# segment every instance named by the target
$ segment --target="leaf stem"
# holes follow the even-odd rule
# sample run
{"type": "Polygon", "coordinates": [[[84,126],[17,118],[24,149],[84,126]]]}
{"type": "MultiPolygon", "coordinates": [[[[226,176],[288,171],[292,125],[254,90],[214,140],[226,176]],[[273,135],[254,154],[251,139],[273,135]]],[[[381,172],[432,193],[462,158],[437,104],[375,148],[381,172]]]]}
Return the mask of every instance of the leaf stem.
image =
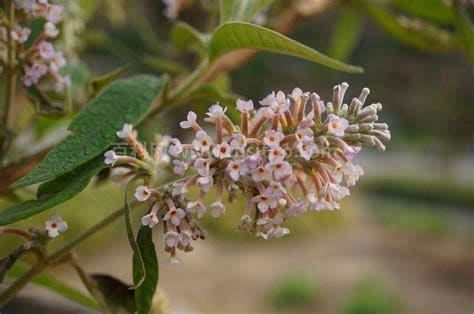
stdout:
{"type": "MultiPolygon", "coordinates": [[[[14,40],[12,37],[11,32],[15,24],[15,8],[12,0],[7,0],[6,5],[6,10],[8,13],[8,23],[6,24],[7,40],[7,62],[5,70],[5,95],[2,122],[4,128],[8,130],[8,125],[10,118],[11,108],[13,103],[16,86],[17,74],[15,62],[16,57],[15,44],[14,40]]],[[[7,141],[6,136],[2,136],[0,140],[0,166],[3,166],[3,160],[7,152],[9,145],[4,145],[7,141]]]]}
{"type": "Polygon", "coordinates": [[[17,295],[20,290],[30,282],[33,278],[44,270],[48,266],[44,262],[38,261],[28,272],[18,279],[1,294],[0,295],[0,308],[6,305],[13,297],[17,295]]]}
{"type": "Polygon", "coordinates": [[[74,256],[71,256],[70,263],[73,266],[84,285],[87,289],[89,292],[99,304],[102,309],[103,310],[107,313],[112,313],[107,305],[108,304],[104,301],[104,297],[103,294],[99,291],[97,286],[94,281],[92,281],[90,277],[79,264],[77,260],[74,256]]]}

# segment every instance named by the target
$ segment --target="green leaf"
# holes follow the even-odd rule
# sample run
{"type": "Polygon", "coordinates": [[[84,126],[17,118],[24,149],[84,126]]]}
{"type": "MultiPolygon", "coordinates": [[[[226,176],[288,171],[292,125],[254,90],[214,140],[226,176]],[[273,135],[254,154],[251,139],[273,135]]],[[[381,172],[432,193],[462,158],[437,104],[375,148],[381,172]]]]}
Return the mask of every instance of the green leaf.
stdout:
{"type": "MultiPolygon", "coordinates": [[[[35,277],[31,282],[35,284],[46,288],[64,297],[69,300],[95,310],[99,310],[100,308],[95,300],[72,287],[57,280],[49,274],[42,272],[35,277]]],[[[24,264],[17,263],[17,264],[13,266],[7,274],[7,276],[17,278],[22,276],[28,271],[28,267],[24,266],[24,264]]]]}
{"type": "Polygon", "coordinates": [[[98,274],[94,274],[89,277],[95,282],[98,289],[103,296],[106,303],[110,310],[114,313],[136,313],[136,307],[134,298],[135,292],[128,287],[130,286],[113,277],[108,275],[98,274]]]}
{"type": "Polygon", "coordinates": [[[474,63],[474,26],[467,13],[463,6],[462,6],[458,0],[455,0],[453,4],[453,9],[455,16],[455,24],[458,31],[459,36],[461,40],[462,46],[464,49],[471,62],[474,63]]]}
{"type": "Polygon", "coordinates": [[[69,173],[65,174],[43,184],[38,188],[36,200],[29,200],[8,208],[0,212],[0,226],[6,225],[29,217],[40,213],[57,205],[69,200],[86,188],[90,181],[99,171],[105,167],[102,156],[99,156],[69,173]]]}
{"type": "Polygon", "coordinates": [[[329,55],[337,60],[347,61],[350,57],[358,43],[362,32],[362,19],[360,15],[357,11],[350,8],[343,9],[337,21],[333,32],[331,38],[329,46],[329,55]]]}
{"type": "Polygon", "coordinates": [[[217,28],[212,35],[209,48],[209,54],[211,62],[224,54],[233,50],[245,48],[250,48],[303,58],[341,71],[352,73],[363,73],[363,68],[349,65],[329,57],[313,49],[298,42],[279,33],[269,29],[249,23],[239,22],[230,22],[222,25],[217,28]]]}
{"type": "Polygon", "coordinates": [[[414,16],[418,17],[435,22],[446,25],[450,25],[454,22],[454,17],[452,12],[449,7],[444,0],[425,0],[421,1],[407,0],[392,0],[395,6],[402,11],[414,16]]]}
{"type": "Polygon", "coordinates": [[[95,97],[101,90],[119,77],[123,74],[130,69],[130,65],[128,64],[116,69],[103,75],[95,77],[90,78],[87,83],[87,91],[89,98],[95,97]]]}
{"type": "MultiPolygon", "coordinates": [[[[152,301],[156,291],[159,277],[158,261],[152,237],[152,229],[146,226],[142,226],[139,231],[137,237],[137,243],[143,259],[144,265],[146,265],[145,272],[145,278],[143,282],[135,291],[135,301],[137,308],[137,313],[142,314],[147,314],[151,311],[152,301]]],[[[140,257],[135,254],[133,256],[133,267],[134,283],[138,284],[141,279],[141,269],[140,271],[141,264],[140,257]]]]}
{"type": "Polygon", "coordinates": [[[116,81],[103,89],[101,93],[82,109],[69,126],[71,134],[55,146],[35,169],[13,184],[12,187],[19,187],[45,181],[70,171],[99,155],[113,143],[117,141],[116,133],[126,123],[137,124],[144,118],[152,103],[164,91],[167,80],[166,76],[157,77],[145,75],[139,75],[129,78],[116,81]]]}
{"type": "Polygon", "coordinates": [[[124,215],[127,234],[128,239],[133,252],[133,271],[134,285],[133,289],[140,287],[145,280],[146,276],[146,270],[141,250],[136,240],[133,228],[130,212],[130,205],[128,196],[130,192],[130,189],[134,186],[135,182],[141,179],[141,177],[136,177],[128,183],[125,194],[124,215]]]}
{"type": "Polygon", "coordinates": [[[182,74],[187,72],[187,68],[180,63],[169,59],[147,54],[141,58],[141,62],[146,66],[156,70],[160,72],[165,72],[171,74],[182,74]]]}
{"type": "Polygon", "coordinates": [[[393,37],[402,43],[416,48],[423,51],[436,52],[445,52],[450,51],[457,47],[457,43],[451,33],[425,21],[414,20],[407,17],[394,15],[384,7],[372,4],[369,0],[355,0],[366,13],[383,29],[393,37]]]}
{"type": "Polygon", "coordinates": [[[220,0],[220,6],[221,24],[230,21],[242,21],[246,22],[250,21],[261,12],[265,9],[271,4],[272,0],[220,0]]]}
{"type": "Polygon", "coordinates": [[[174,26],[171,33],[172,41],[176,48],[181,51],[185,51],[191,48],[197,52],[201,54],[204,52],[206,46],[209,39],[209,35],[200,32],[190,25],[186,23],[182,22],[177,22],[174,26]]]}
{"type": "Polygon", "coordinates": [[[79,0],[79,5],[82,10],[82,18],[86,21],[87,21],[92,18],[100,7],[104,0],[79,0]]]}

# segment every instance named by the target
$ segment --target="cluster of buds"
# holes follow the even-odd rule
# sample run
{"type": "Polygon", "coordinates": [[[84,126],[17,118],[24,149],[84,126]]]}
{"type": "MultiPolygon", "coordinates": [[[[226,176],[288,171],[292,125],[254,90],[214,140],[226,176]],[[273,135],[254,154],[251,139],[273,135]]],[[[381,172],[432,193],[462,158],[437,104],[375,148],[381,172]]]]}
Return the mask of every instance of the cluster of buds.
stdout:
{"type": "MultiPolygon", "coordinates": [[[[186,120],[180,123],[181,128],[194,130],[195,136],[191,144],[183,144],[177,137],[169,140],[168,154],[172,157],[173,172],[181,178],[159,190],[152,185],[138,186],[135,195],[138,201],[152,201],[151,212],[142,218],[142,223],[152,228],[162,219],[165,226],[165,246],[174,259],[176,247],[189,252],[191,239],[204,238],[205,235],[196,220],[204,216],[208,210],[214,218],[226,213],[223,199],[226,193],[230,201],[235,200],[238,191],[247,199],[240,221],[239,228],[266,239],[283,236],[290,231],[281,224],[288,218],[300,215],[308,210],[318,211],[338,209],[340,200],[349,194],[349,187],[354,185],[363,173],[363,168],[351,162],[363,145],[374,146],[381,150],[385,150],[384,142],[391,139],[387,124],[377,123],[378,113],[383,107],[379,102],[363,107],[370,90],[365,87],[358,98],[353,98],[349,105],[344,102],[344,95],[348,87],[347,82],[334,86],[332,102],[325,102],[315,93],[307,93],[296,87],[289,96],[281,91],[271,93],[261,101],[258,109],[254,108],[254,102],[238,100],[236,106],[241,115],[240,125],[236,125],[226,114],[226,109],[217,104],[211,106],[205,120],[215,126],[215,136],[211,136],[198,122],[195,112],[189,112],[186,120]],[[205,196],[214,188],[216,192],[215,198],[211,204],[205,205],[205,196]],[[192,185],[198,189],[197,199],[190,200],[188,192],[192,185]]],[[[106,154],[106,163],[113,164],[120,161],[132,165],[143,160],[127,161],[130,156],[117,156],[109,150],[106,154]]],[[[128,141],[136,148],[135,137],[130,126],[126,133],[131,134],[128,141]]]]}
{"type": "Polygon", "coordinates": [[[48,0],[14,0],[16,21],[14,26],[11,21],[6,21],[10,26],[10,32],[6,34],[5,40],[13,39],[15,47],[9,47],[9,49],[13,49],[18,52],[19,63],[22,65],[22,80],[25,86],[37,85],[44,76],[49,75],[56,81],[63,84],[68,83],[68,79],[60,76],[59,71],[66,63],[63,53],[57,50],[51,41],[59,35],[57,24],[61,22],[63,10],[63,5],[48,3],[48,0]],[[29,25],[34,20],[39,20],[44,22],[42,31],[34,40],[30,40],[31,30],[25,25],[29,25]],[[31,43],[26,47],[27,42],[31,43]]]}

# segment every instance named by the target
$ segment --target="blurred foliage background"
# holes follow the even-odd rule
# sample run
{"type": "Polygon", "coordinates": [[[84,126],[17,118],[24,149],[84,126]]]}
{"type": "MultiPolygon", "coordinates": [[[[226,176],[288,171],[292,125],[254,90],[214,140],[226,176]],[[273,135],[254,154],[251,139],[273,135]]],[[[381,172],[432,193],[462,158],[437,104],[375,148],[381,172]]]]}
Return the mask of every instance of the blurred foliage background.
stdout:
{"type": "MultiPolygon", "coordinates": [[[[454,7],[441,0],[412,1],[408,0],[343,0],[339,1],[311,0],[292,1],[278,0],[266,11],[265,23],[312,47],[344,61],[363,66],[367,72],[361,75],[343,74],[306,61],[265,53],[234,59],[236,70],[219,73],[208,82],[211,88],[185,106],[168,112],[164,118],[152,119],[143,125],[143,134],[150,139],[156,131],[176,135],[181,132],[176,126],[189,109],[202,113],[216,99],[230,106],[237,96],[258,100],[273,90],[291,91],[295,86],[318,93],[325,99],[329,99],[333,84],[348,81],[350,98],[367,85],[371,90],[370,100],[383,102],[383,120],[390,124],[393,136],[385,155],[375,157],[366,151],[359,160],[367,173],[339,212],[307,213],[304,218],[290,223],[292,232],[287,239],[274,241],[252,240],[237,230],[240,201],[229,208],[226,216],[217,220],[208,217],[205,222],[210,240],[198,246],[195,252],[183,256],[184,264],[177,267],[163,266],[161,284],[169,295],[175,310],[211,312],[249,311],[353,313],[467,313],[474,310],[472,301],[474,276],[472,265],[474,261],[474,96],[473,89],[474,35],[472,25],[474,6],[454,1],[454,7]]],[[[177,82],[196,65],[198,54],[183,53],[172,44],[172,22],[163,15],[164,3],[152,0],[79,0],[81,14],[69,19],[75,34],[64,43],[71,47],[69,57],[72,61],[69,71],[77,85],[76,106],[80,107],[87,80],[93,75],[102,75],[128,63],[125,75],[136,72],[170,73],[177,82]]],[[[70,223],[70,230],[53,244],[59,246],[120,205],[123,187],[115,183],[95,184],[77,198],[56,208],[70,223]]],[[[130,254],[124,242],[123,226],[118,223],[86,246],[98,252],[84,257],[93,269],[104,269],[104,263],[126,281],[129,277],[128,260],[119,256],[130,254]]],[[[187,1],[178,18],[204,32],[210,29],[219,18],[215,0],[187,1]]],[[[34,129],[23,133],[25,140],[53,141],[64,134],[64,122],[44,117],[37,120],[34,129]]],[[[33,191],[25,189],[8,198],[3,198],[2,207],[29,196],[33,191]]],[[[24,226],[41,225],[50,212],[22,222],[24,226]]],[[[12,238],[0,245],[1,255],[16,244],[12,238]]],[[[58,274],[67,279],[67,270],[58,274]]],[[[227,69],[235,69],[231,61],[227,69]]]]}

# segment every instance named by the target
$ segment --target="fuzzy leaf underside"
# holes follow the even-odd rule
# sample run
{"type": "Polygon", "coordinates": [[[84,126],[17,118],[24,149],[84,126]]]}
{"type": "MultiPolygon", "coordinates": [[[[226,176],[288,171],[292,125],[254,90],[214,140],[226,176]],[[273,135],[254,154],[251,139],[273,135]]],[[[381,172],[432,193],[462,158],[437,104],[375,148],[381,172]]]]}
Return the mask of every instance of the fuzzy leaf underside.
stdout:
{"type": "Polygon", "coordinates": [[[72,133],[54,147],[35,169],[11,186],[15,188],[45,181],[64,174],[100,155],[113,143],[119,141],[115,134],[125,123],[138,124],[145,116],[154,100],[163,92],[167,80],[166,76],[157,77],[146,75],[139,75],[126,79],[115,81],[101,91],[101,93],[86,105],[70,124],[69,129],[72,133]]]}

